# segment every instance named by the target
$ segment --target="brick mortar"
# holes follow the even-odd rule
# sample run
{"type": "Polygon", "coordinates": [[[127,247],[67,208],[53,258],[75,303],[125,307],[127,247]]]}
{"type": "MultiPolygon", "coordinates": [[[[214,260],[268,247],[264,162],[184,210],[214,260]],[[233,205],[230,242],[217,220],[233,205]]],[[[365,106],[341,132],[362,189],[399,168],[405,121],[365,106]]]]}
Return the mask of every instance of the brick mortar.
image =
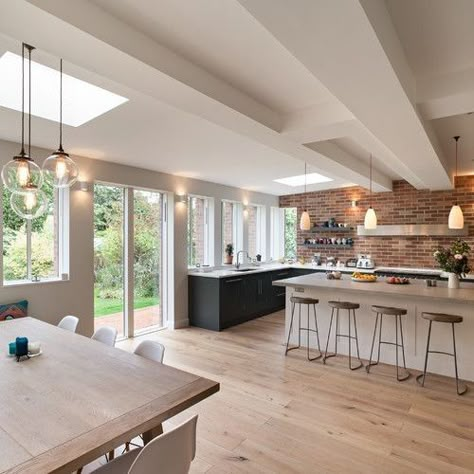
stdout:
{"type": "MultiPolygon", "coordinates": [[[[469,234],[465,239],[474,250],[474,211],[472,201],[474,186],[474,176],[461,176],[456,179],[456,190],[440,191],[417,190],[405,181],[394,181],[393,192],[372,193],[372,205],[376,212],[379,225],[407,224],[447,224],[448,214],[453,204],[456,200],[463,210],[465,222],[469,229],[469,234]]],[[[354,246],[349,249],[336,248],[324,249],[307,248],[302,245],[305,238],[316,238],[317,234],[297,230],[297,248],[298,256],[308,259],[317,251],[324,256],[333,256],[344,260],[360,253],[372,255],[377,265],[419,267],[435,267],[432,255],[434,248],[440,245],[447,245],[454,241],[454,237],[357,237],[355,230],[351,235],[354,239],[354,246]]],[[[352,227],[363,224],[365,213],[369,205],[369,192],[360,186],[302,194],[287,195],[279,197],[280,207],[297,207],[299,221],[302,211],[306,204],[313,224],[321,224],[333,216],[337,222],[346,222],[352,227]],[[351,207],[351,200],[359,201],[356,208],[351,207]]],[[[329,237],[343,237],[339,234],[324,233],[319,235],[329,237]]]]}

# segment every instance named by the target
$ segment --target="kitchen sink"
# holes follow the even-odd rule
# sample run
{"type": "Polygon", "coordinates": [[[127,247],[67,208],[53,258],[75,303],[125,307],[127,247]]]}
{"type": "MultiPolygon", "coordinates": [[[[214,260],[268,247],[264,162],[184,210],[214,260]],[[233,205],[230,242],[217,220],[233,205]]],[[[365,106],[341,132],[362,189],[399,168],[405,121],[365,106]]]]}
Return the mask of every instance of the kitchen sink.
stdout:
{"type": "Polygon", "coordinates": [[[235,269],[232,271],[237,272],[249,272],[257,270],[256,268],[241,268],[239,269],[235,269]]]}

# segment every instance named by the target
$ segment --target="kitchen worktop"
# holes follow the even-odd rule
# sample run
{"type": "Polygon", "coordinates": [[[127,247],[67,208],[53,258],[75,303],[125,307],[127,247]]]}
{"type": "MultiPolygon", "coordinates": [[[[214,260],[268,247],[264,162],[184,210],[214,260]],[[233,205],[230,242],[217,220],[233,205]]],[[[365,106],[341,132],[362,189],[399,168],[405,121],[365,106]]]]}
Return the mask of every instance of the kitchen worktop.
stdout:
{"type": "MultiPolygon", "coordinates": [[[[246,265],[242,265],[241,268],[248,268],[251,270],[243,272],[236,270],[235,266],[231,265],[220,267],[215,267],[211,270],[206,271],[195,269],[189,270],[188,275],[212,278],[225,278],[238,275],[243,275],[288,269],[295,269],[308,270],[316,272],[337,271],[344,273],[351,273],[355,272],[366,273],[382,273],[407,274],[429,276],[435,278],[447,278],[447,275],[439,270],[426,268],[389,267],[376,267],[372,269],[362,269],[344,266],[339,267],[329,266],[325,264],[317,266],[310,264],[304,264],[296,263],[292,264],[266,263],[258,266],[246,265]]],[[[474,276],[469,276],[465,279],[469,280],[474,279],[474,276]]]]}
{"type": "Polygon", "coordinates": [[[435,287],[428,287],[422,279],[406,285],[398,285],[388,284],[383,278],[375,282],[354,282],[350,278],[346,277],[340,280],[330,280],[310,274],[291,278],[274,281],[272,285],[285,287],[314,289],[325,288],[338,291],[356,292],[367,294],[375,294],[416,298],[424,298],[432,300],[439,300],[450,301],[458,303],[474,303],[474,288],[470,285],[463,286],[459,289],[448,289],[446,283],[440,283],[440,285],[435,287]]]}

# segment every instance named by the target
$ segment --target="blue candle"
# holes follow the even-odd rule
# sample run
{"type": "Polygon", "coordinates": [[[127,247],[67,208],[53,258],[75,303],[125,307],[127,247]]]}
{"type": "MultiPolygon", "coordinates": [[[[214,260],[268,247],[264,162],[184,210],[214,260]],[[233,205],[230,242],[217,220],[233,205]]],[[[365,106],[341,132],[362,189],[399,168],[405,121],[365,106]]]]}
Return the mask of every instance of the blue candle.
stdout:
{"type": "Polygon", "coordinates": [[[16,342],[10,342],[9,345],[9,355],[15,355],[16,353],[16,342]]]}

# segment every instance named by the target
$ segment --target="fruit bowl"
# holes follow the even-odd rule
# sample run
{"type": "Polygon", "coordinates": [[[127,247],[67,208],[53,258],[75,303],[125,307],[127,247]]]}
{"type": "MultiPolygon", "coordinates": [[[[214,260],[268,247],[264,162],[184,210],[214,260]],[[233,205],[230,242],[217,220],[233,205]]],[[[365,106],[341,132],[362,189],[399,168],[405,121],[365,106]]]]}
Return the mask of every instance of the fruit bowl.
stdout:
{"type": "Polygon", "coordinates": [[[359,282],[368,283],[377,281],[377,276],[372,274],[367,274],[358,272],[354,272],[351,277],[352,281],[359,282]]]}

